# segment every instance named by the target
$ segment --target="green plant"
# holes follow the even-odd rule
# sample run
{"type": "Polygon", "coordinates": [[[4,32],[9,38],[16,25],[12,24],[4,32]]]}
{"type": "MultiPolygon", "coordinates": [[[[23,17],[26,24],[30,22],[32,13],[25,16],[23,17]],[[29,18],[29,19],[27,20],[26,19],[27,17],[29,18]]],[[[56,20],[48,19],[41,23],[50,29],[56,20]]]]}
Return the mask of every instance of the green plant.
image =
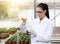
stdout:
{"type": "Polygon", "coordinates": [[[8,33],[8,30],[5,28],[0,28],[0,33],[8,33]]]}
{"type": "Polygon", "coordinates": [[[24,41],[27,42],[29,41],[29,36],[27,35],[25,35],[25,37],[24,41]]]}
{"type": "MultiPolygon", "coordinates": [[[[19,34],[18,32],[19,36],[19,42],[24,43],[24,42],[28,42],[30,38],[28,37],[30,36],[24,33],[20,32],[19,34]]],[[[11,37],[11,38],[6,41],[10,42],[17,42],[17,35],[16,33],[15,35],[11,37]]]]}
{"type": "Polygon", "coordinates": [[[14,36],[12,40],[12,41],[17,42],[17,36],[14,36]]]}
{"type": "Polygon", "coordinates": [[[0,28],[0,33],[6,33],[11,32],[15,32],[19,29],[17,28],[9,28],[5,27],[7,28],[0,28]]]}
{"type": "Polygon", "coordinates": [[[24,33],[20,32],[19,35],[21,41],[26,41],[26,43],[29,39],[29,35],[28,35],[24,33]]]}
{"type": "Polygon", "coordinates": [[[0,29],[0,33],[4,32],[3,31],[1,27],[0,29]]]}
{"type": "Polygon", "coordinates": [[[13,31],[11,32],[16,32],[17,30],[17,28],[11,28],[10,27],[9,32],[13,31]]]}
{"type": "Polygon", "coordinates": [[[6,38],[10,36],[6,33],[4,34],[2,33],[0,33],[0,37],[1,39],[5,39],[6,38]]]}

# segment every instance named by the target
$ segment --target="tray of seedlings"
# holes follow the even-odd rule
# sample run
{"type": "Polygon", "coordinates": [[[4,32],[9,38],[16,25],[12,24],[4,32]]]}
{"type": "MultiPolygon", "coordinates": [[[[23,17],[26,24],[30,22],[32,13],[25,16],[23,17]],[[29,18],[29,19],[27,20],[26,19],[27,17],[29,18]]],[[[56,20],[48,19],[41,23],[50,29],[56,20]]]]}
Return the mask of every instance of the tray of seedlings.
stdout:
{"type": "Polygon", "coordinates": [[[10,38],[4,43],[6,44],[18,44],[16,43],[21,44],[30,44],[30,35],[29,35],[25,33],[19,32],[18,34],[19,36],[18,37],[19,41],[17,43],[17,34],[16,34],[10,38]]]}

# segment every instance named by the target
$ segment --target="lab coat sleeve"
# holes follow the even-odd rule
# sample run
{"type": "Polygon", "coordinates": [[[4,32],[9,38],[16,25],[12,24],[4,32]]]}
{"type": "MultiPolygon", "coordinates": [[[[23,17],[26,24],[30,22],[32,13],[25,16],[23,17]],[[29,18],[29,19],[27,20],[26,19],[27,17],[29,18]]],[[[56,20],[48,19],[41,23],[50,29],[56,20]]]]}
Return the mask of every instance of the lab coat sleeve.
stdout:
{"type": "Polygon", "coordinates": [[[30,22],[26,24],[26,30],[29,30],[27,31],[32,32],[32,22],[30,22]]]}
{"type": "Polygon", "coordinates": [[[31,35],[32,38],[36,36],[36,34],[33,28],[32,27],[33,22],[28,22],[30,23],[27,23],[26,27],[27,27],[26,31],[27,29],[29,33],[30,31],[31,35]]]}
{"type": "Polygon", "coordinates": [[[35,41],[46,42],[50,42],[51,40],[52,33],[53,31],[53,27],[52,23],[49,23],[46,29],[46,32],[42,34],[38,33],[40,34],[37,34],[37,38],[39,38],[35,41]]]}
{"type": "Polygon", "coordinates": [[[27,31],[29,27],[30,30],[31,28],[31,26],[32,22],[28,22],[26,25],[27,30],[26,28],[27,31]]]}

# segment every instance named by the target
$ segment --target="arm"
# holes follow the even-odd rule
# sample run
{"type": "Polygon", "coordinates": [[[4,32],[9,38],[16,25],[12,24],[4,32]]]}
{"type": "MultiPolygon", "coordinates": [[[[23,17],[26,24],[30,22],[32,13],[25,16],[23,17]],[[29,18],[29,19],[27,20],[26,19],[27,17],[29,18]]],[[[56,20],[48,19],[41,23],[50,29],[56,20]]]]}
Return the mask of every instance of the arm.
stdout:
{"type": "Polygon", "coordinates": [[[35,38],[36,34],[32,26],[33,26],[33,22],[29,22],[31,23],[27,23],[26,27],[28,28],[25,30],[28,30],[28,33],[29,31],[32,36],[30,37],[34,36],[35,38]]]}

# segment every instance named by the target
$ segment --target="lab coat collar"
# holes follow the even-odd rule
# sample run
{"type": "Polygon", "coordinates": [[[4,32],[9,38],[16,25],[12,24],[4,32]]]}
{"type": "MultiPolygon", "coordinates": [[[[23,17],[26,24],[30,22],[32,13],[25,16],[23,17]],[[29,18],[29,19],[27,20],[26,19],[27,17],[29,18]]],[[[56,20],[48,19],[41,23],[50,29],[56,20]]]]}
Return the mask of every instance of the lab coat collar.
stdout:
{"type": "Polygon", "coordinates": [[[39,24],[40,23],[44,23],[48,18],[45,16],[41,22],[39,18],[38,19],[39,24]]]}
{"type": "Polygon", "coordinates": [[[41,18],[37,17],[37,22],[40,23],[40,19],[41,18]]]}
{"type": "Polygon", "coordinates": [[[48,18],[47,19],[46,15],[40,23],[42,23],[46,22],[48,18]]]}

